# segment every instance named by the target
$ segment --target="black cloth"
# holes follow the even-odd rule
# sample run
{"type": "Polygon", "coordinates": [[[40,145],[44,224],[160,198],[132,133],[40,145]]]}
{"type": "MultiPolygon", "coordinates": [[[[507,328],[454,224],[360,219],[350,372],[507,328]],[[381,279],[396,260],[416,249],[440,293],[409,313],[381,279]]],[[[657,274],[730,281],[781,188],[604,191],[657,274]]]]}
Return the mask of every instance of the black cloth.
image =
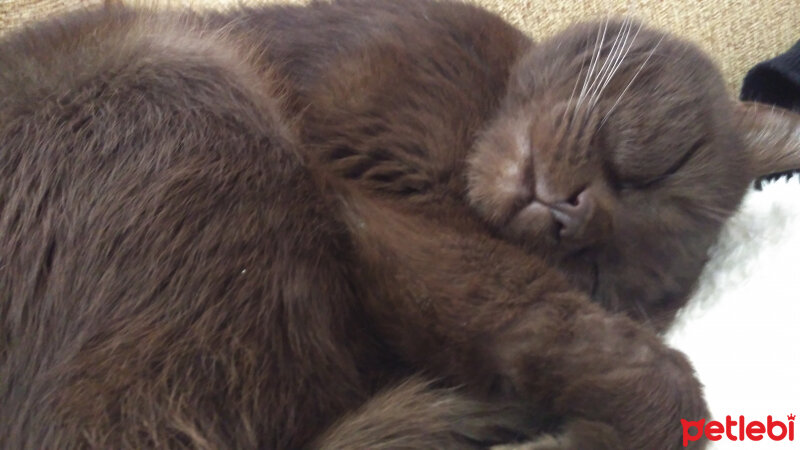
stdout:
{"type": "MultiPolygon", "coordinates": [[[[740,96],[741,100],[759,102],[774,105],[800,113],[800,40],[790,50],[772,59],[759,63],[748,72],[744,79],[740,96]]],[[[760,190],[763,182],[769,182],[784,177],[789,178],[800,173],[798,170],[769,175],[756,181],[755,187],[760,190]]]]}
{"type": "Polygon", "coordinates": [[[740,97],[742,100],[755,101],[774,105],[800,112],[800,40],[790,50],[772,59],[759,63],[748,72],[744,79],[740,97]]]}

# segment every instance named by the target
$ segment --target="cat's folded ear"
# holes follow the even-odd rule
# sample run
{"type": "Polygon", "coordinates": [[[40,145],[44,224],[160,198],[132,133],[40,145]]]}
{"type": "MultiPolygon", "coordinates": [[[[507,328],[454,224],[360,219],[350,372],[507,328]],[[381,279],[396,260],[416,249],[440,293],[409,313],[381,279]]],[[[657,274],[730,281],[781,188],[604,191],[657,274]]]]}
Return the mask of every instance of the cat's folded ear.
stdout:
{"type": "Polygon", "coordinates": [[[748,102],[737,103],[735,110],[736,129],[740,129],[751,160],[751,172],[754,179],[767,175],[787,172],[800,169],[800,115],[787,110],[763,104],[748,102]]]}

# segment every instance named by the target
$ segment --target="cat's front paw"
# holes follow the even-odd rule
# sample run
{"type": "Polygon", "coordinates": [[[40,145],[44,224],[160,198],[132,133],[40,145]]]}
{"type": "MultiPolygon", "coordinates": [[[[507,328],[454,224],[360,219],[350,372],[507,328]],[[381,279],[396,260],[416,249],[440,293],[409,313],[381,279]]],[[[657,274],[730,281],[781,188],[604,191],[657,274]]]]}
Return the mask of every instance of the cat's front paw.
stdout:
{"type": "MultiPolygon", "coordinates": [[[[568,299],[562,298],[558,305],[539,308],[537,313],[520,321],[510,337],[517,339],[517,346],[505,345],[502,349],[514,352],[504,354],[512,385],[535,405],[545,406],[553,416],[561,418],[563,426],[552,436],[543,436],[529,444],[534,449],[636,449],[640,448],[683,449],[681,419],[698,420],[708,416],[701,385],[695,376],[692,366],[683,354],[666,346],[657,335],[621,315],[612,315],[588,305],[573,309],[574,316],[563,319],[568,299]],[[541,330],[555,330],[552,335],[541,330]]],[[[704,444],[698,441],[693,449],[703,448],[704,444]]]]}

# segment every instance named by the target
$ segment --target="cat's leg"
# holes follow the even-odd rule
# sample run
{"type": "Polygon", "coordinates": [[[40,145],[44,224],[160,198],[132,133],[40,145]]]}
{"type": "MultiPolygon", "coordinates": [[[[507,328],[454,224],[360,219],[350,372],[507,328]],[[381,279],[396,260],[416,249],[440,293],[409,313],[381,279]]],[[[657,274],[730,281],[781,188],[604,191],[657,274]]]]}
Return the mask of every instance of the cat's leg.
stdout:
{"type": "Polygon", "coordinates": [[[359,408],[344,417],[317,439],[311,447],[326,450],[365,449],[483,449],[493,444],[516,440],[535,432],[534,425],[535,421],[520,403],[516,403],[480,400],[456,389],[437,387],[431,382],[418,376],[408,379],[375,396],[359,408]]]}
{"type": "Polygon", "coordinates": [[[655,333],[622,315],[610,313],[592,302],[586,295],[572,289],[562,276],[539,260],[502,241],[490,237],[456,208],[442,203],[440,217],[429,221],[419,219],[420,214],[392,213],[387,204],[376,207],[372,201],[353,200],[350,204],[353,226],[360,241],[359,251],[371,270],[372,284],[387,286],[371,300],[370,307],[382,334],[403,356],[435,373],[485,392],[524,398],[546,415],[562,423],[564,435],[557,440],[554,448],[655,448],[681,448],[681,419],[696,420],[707,415],[701,387],[684,355],[667,347],[655,333]]]}
{"type": "Polygon", "coordinates": [[[692,367],[681,353],[667,347],[649,330],[621,315],[611,315],[601,310],[595,310],[582,299],[565,297],[553,304],[534,307],[504,334],[497,350],[501,355],[501,372],[507,373],[513,386],[523,392],[533,393],[538,404],[543,404],[564,419],[563,427],[554,435],[555,442],[548,437],[536,443],[533,448],[542,449],[681,448],[681,419],[696,420],[707,416],[700,385],[693,375],[692,367]],[[559,327],[561,331],[541,332],[551,327],[559,327]]]}

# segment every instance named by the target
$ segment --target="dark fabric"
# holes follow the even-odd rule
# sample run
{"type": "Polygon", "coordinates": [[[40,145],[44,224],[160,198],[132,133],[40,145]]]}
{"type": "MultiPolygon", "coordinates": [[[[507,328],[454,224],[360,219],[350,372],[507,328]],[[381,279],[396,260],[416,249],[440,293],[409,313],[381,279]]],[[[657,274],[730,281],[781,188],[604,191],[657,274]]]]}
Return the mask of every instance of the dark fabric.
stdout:
{"type": "Polygon", "coordinates": [[[758,64],[750,70],[744,79],[741,95],[742,100],[756,101],[774,105],[800,112],[800,40],[789,51],[774,58],[758,64]]]}
{"type": "MultiPolygon", "coordinates": [[[[744,79],[740,97],[744,101],[755,101],[774,105],[800,113],[800,40],[790,50],[772,59],[759,63],[748,72],[744,79]]],[[[774,174],[757,180],[755,187],[760,190],[762,183],[773,181],[780,178],[789,178],[800,173],[800,171],[791,171],[784,173],[774,174]]]]}

